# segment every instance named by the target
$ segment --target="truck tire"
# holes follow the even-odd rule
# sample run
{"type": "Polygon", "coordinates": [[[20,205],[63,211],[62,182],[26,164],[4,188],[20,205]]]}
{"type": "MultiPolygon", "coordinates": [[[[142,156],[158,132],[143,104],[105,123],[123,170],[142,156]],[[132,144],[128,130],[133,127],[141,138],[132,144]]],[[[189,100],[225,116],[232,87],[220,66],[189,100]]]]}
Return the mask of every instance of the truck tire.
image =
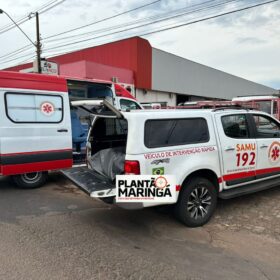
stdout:
{"type": "Polygon", "coordinates": [[[46,182],[48,174],[48,172],[34,172],[32,173],[28,173],[17,175],[12,176],[12,178],[14,182],[19,188],[30,189],[37,188],[41,186],[46,182]]]}
{"type": "Polygon", "coordinates": [[[215,186],[208,180],[202,177],[193,177],[185,183],[181,191],[180,192],[178,200],[175,206],[175,215],[181,222],[190,227],[198,227],[202,226],[208,222],[212,216],[216,208],[217,200],[217,192],[215,186]]]}

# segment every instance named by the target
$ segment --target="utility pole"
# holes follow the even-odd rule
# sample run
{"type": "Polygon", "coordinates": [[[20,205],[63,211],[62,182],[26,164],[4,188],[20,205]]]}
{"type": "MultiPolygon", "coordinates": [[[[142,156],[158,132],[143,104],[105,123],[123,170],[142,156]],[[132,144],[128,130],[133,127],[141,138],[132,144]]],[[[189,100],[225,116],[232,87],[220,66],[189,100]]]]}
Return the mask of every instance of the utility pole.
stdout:
{"type": "Polygon", "coordinates": [[[36,47],[37,61],[37,65],[38,73],[41,73],[42,72],[41,65],[41,43],[40,38],[39,21],[39,13],[37,12],[35,13],[36,19],[36,47]]]}
{"type": "MultiPolygon", "coordinates": [[[[13,19],[8,13],[1,9],[0,10],[0,14],[5,14],[14,24],[24,35],[31,43],[36,48],[37,64],[37,72],[40,73],[42,72],[41,65],[41,44],[39,26],[39,13],[37,12],[35,13],[36,21],[36,43],[33,42],[30,38],[22,29],[13,19]]],[[[34,13],[31,13],[30,15],[30,19],[31,18],[34,13]]]]}

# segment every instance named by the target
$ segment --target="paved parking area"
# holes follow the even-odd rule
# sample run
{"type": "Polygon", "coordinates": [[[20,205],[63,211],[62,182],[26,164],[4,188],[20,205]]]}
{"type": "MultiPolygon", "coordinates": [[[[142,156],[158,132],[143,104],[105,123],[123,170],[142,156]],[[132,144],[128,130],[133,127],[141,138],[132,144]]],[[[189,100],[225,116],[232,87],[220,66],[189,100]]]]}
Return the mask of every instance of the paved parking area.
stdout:
{"type": "Polygon", "coordinates": [[[58,174],[53,174],[47,186],[34,190],[20,190],[15,188],[6,177],[0,180],[0,279],[61,279],[201,279],[280,279],[280,187],[256,194],[227,201],[220,201],[215,216],[206,227],[194,229],[186,228],[173,218],[168,208],[148,209],[137,211],[126,211],[89,198],[58,174]]]}

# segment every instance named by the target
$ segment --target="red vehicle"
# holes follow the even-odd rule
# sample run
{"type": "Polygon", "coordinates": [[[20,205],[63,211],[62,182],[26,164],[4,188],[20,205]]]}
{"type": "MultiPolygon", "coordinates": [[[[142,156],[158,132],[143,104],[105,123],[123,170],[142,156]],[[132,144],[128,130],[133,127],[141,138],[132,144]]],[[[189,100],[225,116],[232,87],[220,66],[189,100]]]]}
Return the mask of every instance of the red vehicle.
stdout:
{"type": "Polygon", "coordinates": [[[276,96],[248,96],[246,97],[237,97],[232,99],[232,101],[202,101],[186,102],[180,106],[174,107],[172,108],[183,108],[190,109],[205,108],[203,109],[209,108],[232,107],[240,107],[258,110],[265,112],[271,115],[280,121],[280,97],[276,96]]]}
{"type": "Polygon", "coordinates": [[[209,109],[213,108],[213,109],[217,108],[226,107],[239,107],[259,110],[259,108],[258,104],[252,104],[251,102],[243,101],[213,101],[208,100],[210,101],[205,100],[207,101],[200,101],[186,102],[182,104],[179,104],[179,106],[169,106],[166,108],[171,109],[209,109]]]}
{"type": "Polygon", "coordinates": [[[232,102],[240,102],[249,104],[252,106],[256,106],[260,110],[269,114],[273,116],[277,119],[280,120],[280,97],[278,96],[247,96],[245,97],[239,97],[233,98],[232,102]]]}

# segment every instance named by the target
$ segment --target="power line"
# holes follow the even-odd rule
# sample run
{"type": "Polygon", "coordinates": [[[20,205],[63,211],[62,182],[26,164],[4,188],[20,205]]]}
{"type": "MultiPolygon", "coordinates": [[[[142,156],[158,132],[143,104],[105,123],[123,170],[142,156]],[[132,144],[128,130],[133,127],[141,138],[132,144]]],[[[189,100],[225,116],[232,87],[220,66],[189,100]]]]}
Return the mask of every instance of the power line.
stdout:
{"type": "Polygon", "coordinates": [[[13,19],[9,14],[1,9],[0,10],[0,14],[3,14],[4,13],[13,23],[17,28],[18,26],[18,28],[30,42],[31,44],[35,46],[34,42],[30,39],[30,38],[22,29],[13,19]]]}
{"type": "Polygon", "coordinates": [[[162,0],[157,0],[152,2],[151,2],[147,4],[139,6],[135,8],[122,12],[118,14],[112,15],[114,16],[107,17],[97,21],[81,26],[71,29],[70,29],[66,31],[55,34],[49,36],[44,38],[45,39],[53,38],[54,37],[71,32],[87,27],[99,23],[115,18],[128,13],[141,9],[159,2],[162,0]]]}
{"type": "Polygon", "coordinates": [[[18,65],[22,65],[23,64],[32,62],[32,58],[33,59],[37,56],[34,55],[18,63],[18,65]]]}
{"type": "Polygon", "coordinates": [[[23,46],[23,47],[12,52],[4,55],[0,56],[0,60],[2,58],[6,58],[25,51],[32,45],[30,44],[27,45],[23,46]]]}
{"type": "MultiPolygon", "coordinates": [[[[134,29],[143,27],[148,26],[152,24],[158,23],[167,20],[165,19],[160,19],[152,22],[139,25],[135,27],[130,27],[117,31],[116,31],[102,35],[91,38],[81,40],[68,43],[60,45],[54,47],[46,48],[45,51],[51,50],[54,49],[77,44],[83,42],[94,40],[100,38],[109,36],[125,32],[129,31],[134,29]]],[[[223,2],[223,4],[227,4],[229,2],[235,2],[240,0],[229,0],[225,2],[223,2]]],[[[178,17],[178,15],[174,15],[176,16],[169,17],[168,20],[171,19],[178,17]]],[[[221,4],[222,3],[219,3],[219,7],[221,4]]],[[[279,0],[275,0],[273,1],[277,1],[279,0]]],[[[209,7],[212,8],[214,7],[209,7]]],[[[216,5],[218,5],[217,3],[216,5]]],[[[141,34],[140,36],[142,36],[141,34]]]]}
{"type": "MultiPolygon", "coordinates": [[[[76,30],[80,29],[84,27],[99,23],[100,22],[107,20],[112,19],[119,16],[126,14],[130,12],[138,10],[148,6],[152,5],[161,1],[162,0],[157,0],[150,3],[140,6],[137,7],[123,12],[110,17],[105,18],[99,21],[88,24],[84,26],[81,26],[74,29],[76,30]]],[[[13,56],[15,53],[15,55],[24,51],[29,45],[27,45],[10,53],[0,56],[0,58],[13,56]]],[[[59,34],[55,34],[48,37],[45,39],[57,36],[63,34],[71,32],[73,30],[69,30],[59,34]]],[[[49,2],[39,9],[38,11],[41,9],[45,8],[45,7],[50,5],[59,0],[51,0],[53,1],[49,2]]],[[[61,1],[54,6],[51,6],[48,10],[51,8],[52,8],[65,1],[65,0],[62,1],[60,0],[61,1]]],[[[1,28],[0,30],[0,34],[6,31],[3,31],[1,33],[1,28]]],[[[30,19],[28,18],[28,16],[26,20],[30,19]]]]}
{"type": "Polygon", "coordinates": [[[235,13],[258,7],[280,1],[278,0],[272,0],[266,2],[253,5],[231,11],[208,17],[202,19],[196,20],[191,22],[178,25],[171,27],[165,28],[160,30],[149,32],[146,33],[141,35],[142,36],[150,35],[152,34],[161,32],[169,30],[176,28],[178,28],[189,25],[201,22],[224,16],[235,13]]]}
{"type": "MultiPolygon", "coordinates": [[[[232,2],[241,1],[239,0],[227,0],[226,2],[222,2],[214,3],[215,5],[204,7],[205,6],[198,8],[200,9],[192,10],[191,11],[192,13],[195,12],[208,9],[211,8],[216,7],[220,5],[232,2]]],[[[93,39],[105,37],[109,34],[106,34],[104,35],[92,38],[90,39],[93,39]]],[[[211,1],[207,1],[200,4],[199,3],[200,7],[203,3],[203,5],[210,3],[208,2],[213,2],[213,0],[211,1]]],[[[169,12],[172,14],[173,12],[177,12],[183,10],[185,10],[185,8],[169,12]]],[[[147,21],[147,19],[152,19],[155,17],[149,17],[151,18],[146,18],[140,20],[142,21],[147,21]]],[[[190,6],[187,8],[193,8],[194,6],[198,6],[197,4],[195,5],[190,6]]],[[[140,21],[135,21],[137,22],[130,22],[133,24],[134,24],[140,21]]],[[[129,25],[130,23],[126,23],[125,26],[129,25]]],[[[126,37],[122,38],[120,39],[123,39],[128,38],[126,37]]],[[[134,27],[136,28],[140,27],[138,26],[134,27]]],[[[148,24],[154,24],[152,23],[154,22],[150,23],[148,24]]],[[[101,41],[99,42],[105,42],[103,41],[105,40],[101,41]]],[[[82,42],[84,41],[80,41],[78,43],[82,42]]],[[[169,18],[167,20],[171,18],[169,16],[169,18]]],[[[113,29],[115,28],[111,28],[109,29],[113,29]]],[[[55,49],[57,48],[53,48],[51,49],[55,49]]],[[[98,32],[99,30],[95,31],[98,32]]],[[[161,15],[160,15],[161,17],[163,16],[161,15]]],[[[159,17],[158,15],[157,17],[159,17]]],[[[119,27],[118,25],[117,27],[119,27]]],[[[114,33],[115,35],[115,32],[114,33]]],[[[111,35],[111,32],[110,34],[111,35]]],[[[89,46],[90,48],[90,45],[89,46]]]]}
{"type": "MultiPolygon", "coordinates": [[[[138,36],[146,36],[164,31],[173,29],[178,28],[200,22],[220,17],[235,13],[246,10],[265,5],[269,4],[280,1],[278,0],[273,0],[248,6],[230,11],[206,17],[188,22],[171,26],[151,31],[138,34],[138,36]]],[[[85,42],[85,41],[89,41],[115,34],[116,34],[116,32],[112,32],[114,33],[107,34],[89,39],[85,40],[81,40],[70,44],[65,44],[68,45],[74,45],[85,42]]],[[[123,32],[135,29],[138,27],[134,27],[132,28],[128,28],[121,31],[123,32]]],[[[66,45],[61,45],[56,47],[47,49],[47,50],[61,48],[59,47],[63,47],[66,45]]],[[[51,55],[55,56],[65,54],[65,52],[61,53],[55,53],[51,55]]],[[[123,39],[129,38],[131,36],[122,38],[123,39]]],[[[21,57],[17,57],[15,60],[20,58],[21,57]]],[[[74,51],[74,49],[70,51],[70,52],[74,51]]]]}
{"type": "Polygon", "coordinates": [[[32,43],[30,44],[26,45],[16,50],[1,56],[0,57],[0,61],[2,57],[3,58],[6,58],[5,59],[24,52],[28,50],[31,45],[31,44],[34,45],[34,43],[29,38],[25,32],[23,31],[19,25],[23,23],[31,18],[31,15],[36,14],[36,12],[44,13],[60,4],[64,2],[66,0],[52,0],[42,6],[38,8],[33,12],[29,13],[28,15],[24,17],[19,20],[14,20],[7,14],[9,18],[13,21],[14,24],[8,25],[7,26],[0,29],[0,34],[1,34],[15,27],[15,25],[20,29],[29,40],[32,43]]]}
{"type": "MultiPolygon", "coordinates": [[[[151,20],[165,17],[166,15],[168,16],[181,12],[184,12],[178,16],[184,15],[188,13],[194,12],[189,9],[198,6],[202,6],[205,4],[215,2],[215,0],[211,0],[202,3],[189,6],[175,10],[164,13],[159,15],[148,17],[149,18],[144,18],[134,21],[123,23],[119,25],[115,25],[112,27],[103,28],[98,30],[83,33],[65,37],[54,39],[43,39],[45,43],[46,42],[54,42],[71,38],[72,39],[78,37],[82,37],[86,35],[98,34],[99,33],[109,31],[123,27],[131,25],[135,25],[135,24],[143,22],[147,22],[147,20],[151,20]]],[[[240,0],[229,0],[225,2],[240,1],[240,0]]],[[[203,9],[207,9],[207,7],[205,8],[200,8],[203,9]]],[[[199,10],[195,10],[195,13],[197,11],[199,10]]]]}
{"type": "MultiPolygon", "coordinates": [[[[60,4],[61,4],[66,0],[53,0],[49,2],[40,7],[21,18],[14,21],[19,25],[20,25],[27,21],[34,16],[32,15],[35,14],[37,12],[41,14],[44,13],[60,4]]],[[[0,29],[0,34],[4,33],[14,28],[15,26],[11,24],[8,24],[0,29]]]]}
{"type": "MultiPolygon", "coordinates": [[[[29,20],[30,14],[31,13],[29,13],[24,16],[24,17],[16,19],[15,21],[19,24],[20,24],[24,23],[20,21],[24,21],[25,19],[25,21],[29,20]]],[[[44,8],[46,6],[50,5],[52,3],[58,1],[56,0],[51,0],[51,1],[45,4],[39,8],[36,8],[39,9],[44,8]]],[[[11,27],[13,28],[15,26],[12,24],[8,24],[4,26],[0,29],[1,32],[4,29],[11,27]]],[[[40,10],[36,10],[38,11],[40,10]]]]}
{"type": "Polygon", "coordinates": [[[16,57],[3,61],[1,61],[1,64],[5,64],[11,62],[22,58],[26,58],[28,56],[34,52],[30,53],[29,53],[16,57]]]}
{"type": "MultiPolygon", "coordinates": [[[[29,54],[27,54],[20,56],[14,57],[12,56],[17,55],[23,52],[25,52],[29,50],[25,48],[29,46],[25,46],[19,50],[12,52],[10,55],[11,58],[7,60],[5,56],[4,62],[3,60],[2,62],[0,58],[0,62],[3,63],[7,63],[13,61],[14,61],[23,57],[27,56],[29,54]]],[[[212,1],[207,1],[203,3],[203,5],[214,2],[216,0],[210,0],[212,1]]],[[[201,4],[199,5],[194,5],[186,7],[184,9],[188,8],[193,8],[197,6],[201,6],[201,4]]],[[[179,12],[183,9],[178,9],[180,10],[176,10],[173,12],[179,12]]],[[[230,1],[237,1],[235,0],[227,0],[230,1]]],[[[156,17],[150,17],[152,19],[156,17]]],[[[142,19],[142,21],[145,20],[147,19],[142,19]]],[[[126,25],[127,26],[129,23],[126,24],[126,25]]],[[[144,5],[145,6],[148,4],[144,5]]],[[[133,9],[134,10],[137,8],[133,9]]],[[[163,16],[162,14],[161,17],[163,16]]],[[[168,14],[170,14],[169,12],[168,14]]]]}
{"type": "MultiPolygon", "coordinates": [[[[148,32],[142,33],[143,34],[138,34],[138,36],[145,36],[173,29],[189,25],[208,20],[220,17],[239,12],[250,9],[269,4],[280,1],[278,0],[272,0],[266,2],[248,6],[230,11],[228,12],[221,13],[213,16],[207,17],[189,22],[173,26],[160,29],[161,30],[156,30],[148,32]]],[[[96,36],[95,38],[89,39],[71,43],[66,45],[71,45],[81,43],[87,41],[93,40],[97,38],[96,36]]],[[[123,39],[131,38],[129,37],[131,36],[122,38],[123,39]]],[[[100,36],[98,37],[103,37],[108,36],[108,34],[104,36],[100,36]]],[[[53,54],[53,56],[59,55],[57,54],[53,54]]],[[[55,48],[50,48],[52,49],[56,49],[57,47],[55,48]]],[[[71,50],[74,51],[74,50],[75,49],[71,50]]],[[[62,54],[64,53],[59,53],[62,54]]]]}
{"type": "Polygon", "coordinates": [[[41,9],[37,11],[35,12],[37,12],[41,14],[42,14],[50,10],[51,9],[52,9],[66,1],[67,0],[60,0],[56,3],[55,3],[52,5],[48,7],[43,8],[45,9],[41,9]]]}
{"type": "MultiPolygon", "coordinates": [[[[200,4],[198,4],[186,7],[185,8],[176,10],[169,13],[172,15],[173,12],[178,13],[178,11],[184,10],[188,7],[188,11],[187,13],[192,13],[205,10],[216,8],[222,5],[224,5],[230,3],[237,2],[240,0],[230,0],[212,3],[216,1],[211,0],[213,1],[207,1],[200,4]]],[[[181,15],[170,16],[166,19],[166,18],[152,22],[144,24],[144,25],[137,26],[129,29],[132,29],[142,27],[148,25],[157,23],[166,20],[169,20],[175,17],[181,16],[183,14],[179,14],[181,15]]],[[[115,32],[107,34],[88,39],[89,40],[97,39],[100,38],[108,36],[113,34],[117,34],[115,32]]],[[[65,44],[63,45],[45,49],[45,51],[56,49],[65,46],[65,44]]],[[[84,42],[86,40],[76,42],[70,43],[72,44],[76,44],[84,42]]],[[[118,33],[121,33],[127,31],[127,29],[123,30],[118,31],[118,33]]],[[[140,21],[147,21],[149,18],[145,18],[140,21]]],[[[137,20],[136,22],[130,22],[133,24],[137,24],[137,20]]],[[[131,23],[127,23],[125,26],[129,25],[131,23]]],[[[151,20],[152,19],[156,17],[154,17],[150,17],[151,20]]],[[[164,13],[161,17],[165,15],[164,13]]]]}

